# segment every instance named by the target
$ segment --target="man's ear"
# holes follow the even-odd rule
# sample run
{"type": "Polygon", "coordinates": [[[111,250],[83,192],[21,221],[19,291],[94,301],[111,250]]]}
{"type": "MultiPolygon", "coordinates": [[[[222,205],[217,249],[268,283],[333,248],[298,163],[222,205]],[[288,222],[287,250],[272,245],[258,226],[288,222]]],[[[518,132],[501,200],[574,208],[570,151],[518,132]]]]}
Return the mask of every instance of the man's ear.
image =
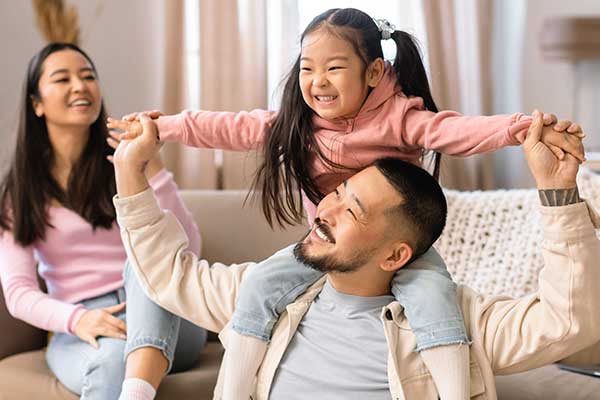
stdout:
{"type": "Polygon", "coordinates": [[[413,250],[409,243],[404,242],[400,242],[395,244],[390,255],[380,266],[382,270],[389,272],[394,272],[406,265],[413,255],[413,250]]]}
{"type": "Polygon", "coordinates": [[[36,116],[41,118],[44,114],[43,106],[42,102],[33,96],[31,96],[32,107],[34,112],[36,115],[36,116]]]}
{"type": "Polygon", "coordinates": [[[368,86],[374,88],[379,84],[383,77],[385,70],[385,63],[383,59],[379,57],[372,62],[367,68],[367,82],[368,86]]]}

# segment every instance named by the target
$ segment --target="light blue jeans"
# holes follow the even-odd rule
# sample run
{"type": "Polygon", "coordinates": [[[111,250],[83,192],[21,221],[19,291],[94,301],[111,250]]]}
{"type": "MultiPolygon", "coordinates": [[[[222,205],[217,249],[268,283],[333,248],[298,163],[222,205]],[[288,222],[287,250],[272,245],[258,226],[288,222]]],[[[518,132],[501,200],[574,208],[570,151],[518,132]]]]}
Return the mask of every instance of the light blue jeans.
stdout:
{"type": "Polygon", "coordinates": [[[191,368],[197,361],[206,341],[206,331],[174,315],[155,304],[144,293],[138,283],[128,262],[124,271],[124,287],[110,293],[86,300],[81,303],[88,309],[93,309],[113,306],[127,300],[126,310],[115,316],[127,322],[127,340],[104,337],[97,338],[100,349],[96,349],[76,336],[64,333],[54,334],[47,348],[46,357],[49,367],[63,385],[86,400],[103,400],[118,399],[125,374],[125,361],[128,354],[135,349],[143,347],[153,347],[161,350],[169,362],[168,372],[177,372],[191,368]]]}
{"type": "MultiPolygon", "coordinates": [[[[470,343],[466,334],[462,313],[457,302],[456,285],[452,280],[440,255],[432,248],[425,254],[397,272],[392,283],[392,293],[401,305],[416,337],[417,351],[443,345],[470,343]]],[[[311,285],[324,275],[320,272],[310,269],[297,261],[293,253],[293,244],[255,266],[242,283],[236,305],[232,322],[232,328],[241,335],[252,336],[268,342],[275,324],[287,305],[291,303],[311,285]]]]}

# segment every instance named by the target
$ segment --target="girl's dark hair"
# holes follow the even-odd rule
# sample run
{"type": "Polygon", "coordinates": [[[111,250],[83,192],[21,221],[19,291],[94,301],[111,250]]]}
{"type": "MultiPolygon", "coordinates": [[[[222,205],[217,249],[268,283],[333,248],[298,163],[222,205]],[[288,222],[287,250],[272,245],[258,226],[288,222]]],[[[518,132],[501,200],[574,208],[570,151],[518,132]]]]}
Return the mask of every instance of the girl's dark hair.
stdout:
{"type": "MultiPolygon", "coordinates": [[[[316,204],[325,196],[320,191],[311,176],[316,157],[332,168],[346,168],[328,159],[321,149],[315,137],[312,124],[313,112],[303,99],[299,84],[300,54],[285,81],[280,110],[277,114],[268,133],[263,149],[264,158],[258,169],[252,187],[253,193],[261,192],[261,205],[265,216],[271,227],[275,221],[280,225],[300,223],[303,215],[301,190],[305,193],[309,200],[316,204]]],[[[301,43],[307,35],[319,29],[324,28],[349,42],[367,67],[378,58],[383,58],[381,43],[382,38],[381,33],[372,18],[362,11],[351,8],[331,9],[314,18],[301,35],[301,43]]],[[[415,39],[408,33],[396,30],[390,35],[397,47],[397,53],[393,65],[398,78],[398,83],[405,95],[421,97],[424,101],[425,108],[434,112],[438,111],[431,94],[427,77],[415,39]]],[[[438,179],[440,155],[436,154],[435,159],[434,176],[438,179]]]]}
{"type": "Polygon", "coordinates": [[[67,43],[51,43],[44,47],[30,60],[24,85],[17,134],[16,148],[8,171],[0,185],[0,228],[12,231],[16,242],[25,247],[39,239],[44,240],[46,227],[52,227],[48,220],[47,212],[51,199],[55,199],[64,206],[74,211],[94,227],[110,228],[117,217],[111,201],[116,192],[114,169],[106,157],[114,151],[107,143],[108,129],[105,124],[106,112],[102,102],[99,118],[90,126],[89,139],[77,163],[72,168],[65,191],[61,187],[52,175],[51,171],[55,156],[48,134],[45,117],[39,117],[34,113],[33,100],[40,99],[39,81],[43,71],[43,64],[47,57],[53,53],[64,50],[74,50],[84,56],[96,74],[95,66],[89,56],[77,46],[67,43]]]}

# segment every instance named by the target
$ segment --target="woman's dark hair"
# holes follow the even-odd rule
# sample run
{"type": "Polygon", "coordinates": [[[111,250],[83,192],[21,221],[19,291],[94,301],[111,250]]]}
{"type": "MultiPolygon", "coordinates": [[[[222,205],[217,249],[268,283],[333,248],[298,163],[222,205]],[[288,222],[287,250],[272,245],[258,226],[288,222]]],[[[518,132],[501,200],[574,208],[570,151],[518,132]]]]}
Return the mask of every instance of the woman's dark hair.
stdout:
{"type": "MultiPolygon", "coordinates": [[[[271,227],[275,220],[280,225],[300,223],[303,215],[301,190],[305,193],[309,200],[316,204],[324,197],[312,179],[311,172],[316,157],[332,168],[347,168],[328,159],[321,149],[315,137],[312,124],[313,112],[303,99],[299,82],[300,54],[285,81],[280,110],[277,114],[268,133],[263,149],[264,158],[258,169],[252,187],[253,193],[261,192],[261,205],[265,216],[271,227]]],[[[381,33],[372,18],[362,11],[352,8],[331,9],[314,18],[301,35],[301,43],[308,34],[323,28],[349,42],[367,67],[378,58],[383,58],[381,43],[382,38],[381,33]]],[[[422,98],[426,109],[434,112],[438,111],[431,94],[427,77],[416,42],[410,34],[397,30],[390,34],[397,47],[397,53],[393,65],[398,78],[398,83],[406,96],[417,96],[422,98]]],[[[438,179],[440,155],[436,154],[435,159],[434,176],[438,179]]]]}
{"type": "Polygon", "coordinates": [[[105,124],[106,112],[103,102],[98,119],[90,127],[89,139],[77,163],[72,167],[66,189],[61,188],[51,172],[55,156],[48,134],[45,117],[39,117],[34,113],[33,100],[40,99],[39,84],[44,62],[49,55],[62,50],[74,50],[84,56],[96,74],[95,66],[89,56],[77,46],[67,43],[51,43],[44,47],[30,60],[24,86],[18,125],[16,149],[8,171],[0,185],[0,228],[12,231],[16,242],[25,247],[39,239],[44,240],[46,227],[52,227],[48,220],[47,212],[51,198],[77,213],[94,227],[111,228],[116,216],[112,202],[112,198],[116,192],[114,169],[106,157],[114,152],[107,143],[108,129],[105,124]]]}

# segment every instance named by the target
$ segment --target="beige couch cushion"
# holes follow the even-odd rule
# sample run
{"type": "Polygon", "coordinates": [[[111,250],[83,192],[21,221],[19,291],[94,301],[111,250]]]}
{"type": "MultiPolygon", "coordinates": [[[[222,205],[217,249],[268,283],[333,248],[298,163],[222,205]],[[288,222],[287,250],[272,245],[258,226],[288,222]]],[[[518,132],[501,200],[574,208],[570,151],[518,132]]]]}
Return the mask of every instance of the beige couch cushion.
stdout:
{"type": "MultiPolygon", "coordinates": [[[[203,239],[202,252],[203,258],[228,264],[253,260],[260,261],[292,242],[297,241],[307,230],[302,227],[291,228],[287,231],[271,230],[259,209],[250,205],[243,207],[246,192],[238,191],[181,191],[182,198],[192,213],[199,227],[203,239]]],[[[41,399],[56,400],[78,398],[60,384],[47,367],[43,350],[18,354],[4,359],[0,361],[0,400],[14,400],[41,399]]],[[[217,376],[223,348],[216,342],[210,342],[195,368],[186,372],[169,375],[163,382],[158,393],[157,399],[205,399],[212,398],[212,393],[217,376]]],[[[2,316],[10,318],[5,311],[2,316]]],[[[20,339],[16,336],[13,341],[20,339]]]]}
{"type": "Polygon", "coordinates": [[[288,244],[298,241],[309,230],[302,226],[290,227],[285,230],[270,228],[258,206],[249,202],[244,207],[245,191],[181,191],[181,195],[192,213],[201,232],[203,242],[202,249],[202,258],[213,262],[217,261],[228,264],[254,260],[255,261],[263,260],[288,244]]]}
{"type": "MultiPolygon", "coordinates": [[[[60,383],[46,366],[44,350],[18,354],[5,359],[0,362],[0,400],[26,400],[30,399],[59,400],[74,400],[79,397],[69,391],[60,383]]],[[[188,371],[169,375],[164,380],[158,392],[157,400],[181,399],[207,399],[212,398],[212,394],[217,377],[222,355],[222,348],[218,342],[209,342],[200,361],[193,369],[188,371]]]]}

